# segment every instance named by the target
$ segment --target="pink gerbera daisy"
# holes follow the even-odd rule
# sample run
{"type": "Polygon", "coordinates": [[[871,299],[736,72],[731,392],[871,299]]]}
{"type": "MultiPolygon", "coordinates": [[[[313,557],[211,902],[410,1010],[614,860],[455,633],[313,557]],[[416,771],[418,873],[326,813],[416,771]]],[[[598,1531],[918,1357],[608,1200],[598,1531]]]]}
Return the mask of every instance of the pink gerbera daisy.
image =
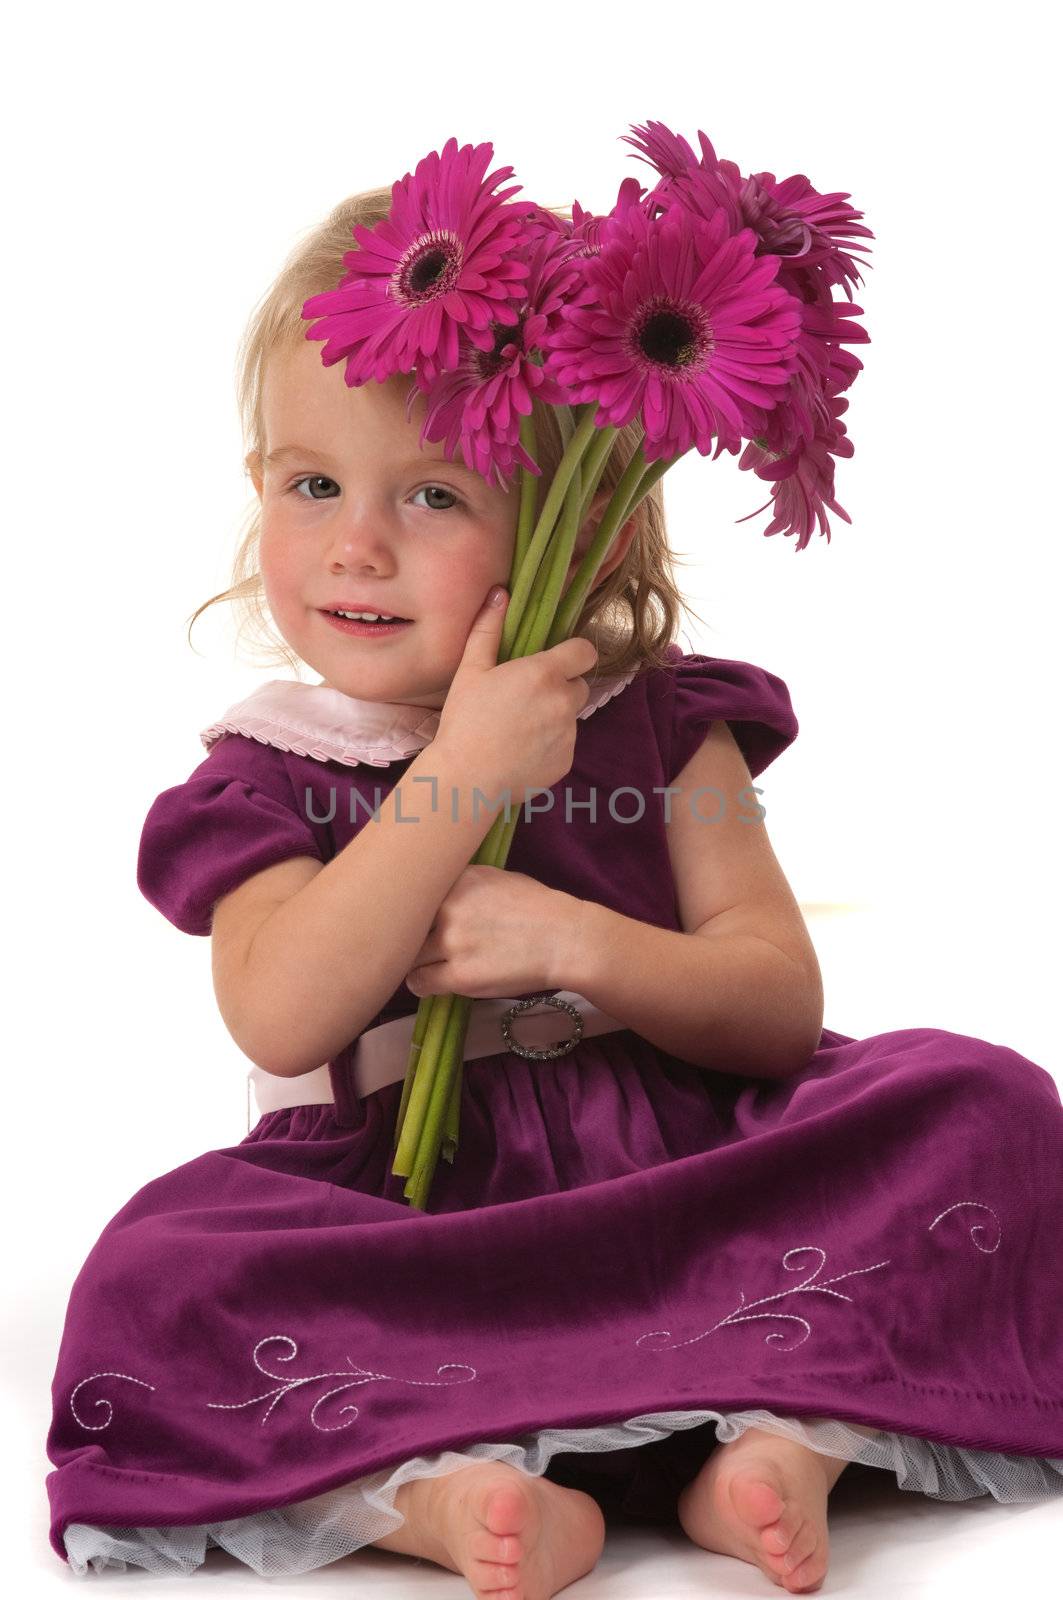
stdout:
{"type": "Polygon", "coordinates": [[[827,507],[848,523],[852,519],[834,497],[834,457],[850,458],[854,452],[840,415],[848,408],[848,400],[829,393],[823,396],[822,417],[811,440],[787,449],[785,441],[773,432],[773,419],[769,419],[765,435],[749,442],[738,464],[743,470],[753,468],[758,477],[774,482],[770,499],[748,515],[757,515],[771,504],[773,511],[772,521],[764,531],[765,537],[778,533],[797,535],[796,551],[806,548],[817,525],[830,543],[830,528],[826,513],[827,507]]]}
{"type": "Polygon", "coordinates": [[[440,153],[432,152],[393,186],[390,214],[371,229],[357,223],[351,230],[360,247],[343,256],[348,272],[336,289],[310,297],[301,309],[304,318],[321,317],[306,333],[307,339],[327,341],[320,355],[326,367],[346,358],[345,381],[350,388],[418,367],[427,381],[458,363],[460,330],[478,347],[489,351],[495,343],[491,323],[515,325],[527,267],[514,250],[527,208],[503,204],[521,185],[492,193],[514,170],[507,166],[483,177],[494,150],[490,143],[459,148],[452,137],[440,153]]]}
{"type": "MultiPolygon", "coordinates": [[[[643,126],[630,125],[635,136],[623,138],[643,154],[632,159],[644,159],[662,175],[651,197],[659,210],[676,201],[707,218],[718,205],[727,210],[731,232],[750,226],[758,238],[757,252],[782,256],[778,281],[794,293],[798,292],[786,279],[787,270],[800,269],[808,274],[801,300],[830,300],[829,284],[841,282],[850,301],[852,297],[850,283],[863,280],[851,255],[841,248],[840,240],[860,236],[873,239],[874,234],[857,220],[864,214],[847,204],[848,193],[820,194],[803,174],[795,174],[779,182],[771,172],[759,172],[744,179],[735,163],[718,159],[709,137],[699,130],[698,137],[702,152],[700,161],[684,138],[672,133],[663,123],[649,122],[643,126]]],[[[856,244],[851,248],[866,253],[865,247],[856,244]]]]}
{"type": "Polygon", "coordinates": [[[628,207],[644,204],[644,189],[632,176],[621,181],[617,200],[611,212],[605,215],[599,215],[583,210],[578,201],[574,201],[572,231],[574,239],[580,243],[584,255],[599,254],[603,239],[614,219],[621,217],[628,207]]]}
{"type": "Polygon", "coordinates": [[[859,306],[842,307],[833,299],[832,284],[841,282],[851,303],[851,283],[861,278],[856,265],[839,241],[856,236],[875,237],[856,220],[864,214],[848,205],[845,193],[820,194],[802,174],[778,182],[770,171],[743,178],[734,162],[719,160],[708,137],[699,130],[700,160],[685,139],[655,121],[631,130],[638,137],[626,139],[662,177],[646,200],[652,215],[676,204],[708,219],[722,208],[734,230],[746,226],[757,236],[756,255],[778,257],[777,283],[800,304],[802,325],[794,353],[792,382],[770,412],[763,412],[738,465],[773,483],[774,518],[766,533],[797,533],[799,550],[806,547],[817,521],[829,540],[826,506],[849,520],[833,497],[833,456],[852,455],[835,397],[851,383],[863,364],[839,345],[869,342],[867,332],[852,318],[863,314],[859,306]]]}
{"type": "Polygon", "coordinates": [[[545,365],[578,403],[597,402],[596,425],[625,426],[641,410],[645,460],[674,459],[693,446],[709,455],[714,437],[734,453],[747,433],[750,409],[771,408],[791,379],[793,352],[800,329],[800,307],[775,281],[777,257],[754,258],[755,236],[747,228],[730,237],[725,212],[718,208],[708,221],[688,213],[677,203],[655,220],[642,204],[615,207],[602,234],[601,252],[584,260],[586,283],[594,298],[564,307],[562,326],[549,342],[545,365]]]}
{"type": "Polygon", "coordinates": [[[460,446],[467,466],[501,487],[519,466],[538,476],[541,470],[519,442],[520,418],[531,414],[534,395],[550,406],[568,402],[570,397],[534,358],[560,323],[561,309],[580,279],[572,237],[551,227],[531,228],[524,250],[528,266],[527,299],[520,311],[516,327],[496,326],[494,348],[488,352],[463,339],[458,365],[430,385],[419,375],[406,407],[408,416],[419,386],[428,393],[428,405],[421,441],[445,441],[445,452],[450,460],[460,446]]]}

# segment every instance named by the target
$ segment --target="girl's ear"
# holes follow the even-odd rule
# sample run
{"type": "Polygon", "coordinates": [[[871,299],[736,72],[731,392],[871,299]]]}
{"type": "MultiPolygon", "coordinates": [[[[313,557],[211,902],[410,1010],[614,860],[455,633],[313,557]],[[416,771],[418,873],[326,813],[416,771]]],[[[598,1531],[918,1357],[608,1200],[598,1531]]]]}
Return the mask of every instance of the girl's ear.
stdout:
{"type": "MultiPolygon", "coordinates": [[[[612,490],[599,490],[594,496],[582,527],[578,533],[569,572],[570,578],[578,567],[592,540],[611,497],[612,490]]],[[[615,569],[625,557],[637,530],[636,516],[634,514],[614,535],[610,547],[597,572],[591,586],[592,590],[598,587],[615,569]]]]}

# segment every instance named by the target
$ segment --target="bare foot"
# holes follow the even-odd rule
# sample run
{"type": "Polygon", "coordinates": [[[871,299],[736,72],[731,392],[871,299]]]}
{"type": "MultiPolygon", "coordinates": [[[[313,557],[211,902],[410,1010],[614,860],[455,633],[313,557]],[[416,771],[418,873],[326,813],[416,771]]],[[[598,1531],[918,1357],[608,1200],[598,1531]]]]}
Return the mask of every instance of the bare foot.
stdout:
{"type": "Polygon", "coordinates": [[[487,1461],[444,1474],[406,1482],[397,1490],[395,1505],[408,1518],[401,1528],[373,1543],[377,1546],[427,1558],[465,1576],[478,1600],[546,1600],[593,1569],[605,1545],[605,1520],[598,1502],[590,1495],[523,1472],[503,1462],[487,1461]]]}
{"type": "Polygon", "coordinates": [[[695,1478],[682,1491],[676,1504],[680,1522],[687,1535],[704,1548],[760,1565],[775,1584],[795,1594],[820,1588],[828,1566],[827,1502],[830,1490],[849,1462],[816,1452],[790,1438],[751,1427],[738,1438],[715,1448],[695,1478]]]}

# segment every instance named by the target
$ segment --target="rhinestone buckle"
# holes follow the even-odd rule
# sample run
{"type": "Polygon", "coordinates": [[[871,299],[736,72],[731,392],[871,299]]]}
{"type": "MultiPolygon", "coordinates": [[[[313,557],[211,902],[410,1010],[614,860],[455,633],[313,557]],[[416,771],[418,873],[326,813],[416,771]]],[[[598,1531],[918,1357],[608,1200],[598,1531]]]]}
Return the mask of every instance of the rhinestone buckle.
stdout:
{"type": "Polygon", "coordinates": [[[510,1051],[528,1059],[540,1060],[558,1057],[571,1051],[581,1038],[583,1031],[583,1019],[578,1009],[570,1003],[555,996],[539,995],[516,1003],[505,1012],[501,1020],[501,1031],[507,1047],[510,1051]],[[548,1047],[538,1048],[522,1045],[513,1039],[511,1031],[512,1020],[518,1015],[542,1003],[552,1006],[557,1009],[568,1012],[575,1022],[575,1031],[571,1038],[548,1047]]]}

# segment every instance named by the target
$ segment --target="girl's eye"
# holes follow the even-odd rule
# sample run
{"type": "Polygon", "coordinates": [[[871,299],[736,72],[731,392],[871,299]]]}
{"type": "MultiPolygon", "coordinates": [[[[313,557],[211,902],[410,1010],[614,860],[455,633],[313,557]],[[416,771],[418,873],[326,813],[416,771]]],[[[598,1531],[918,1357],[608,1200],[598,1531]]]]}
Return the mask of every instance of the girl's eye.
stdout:
{"type": "MultiPolygon", "coordinates": [[[[447,511],[461,507],[463,503],[458,496],[442,485],[429,485],[415,491],[415,496],[422,493],[441,493],[449,498],[452,504],[448,505],[429,505],[424,508],[433,510],[447,511]]],[[[338,490],[338,486],[335,481],[324,475],[308,475],[292,483],[289,490],[297,492],[306,484],[329,485],[338,490]]],[[[331,494],[322,495],[312,494],[300,497],[316,500],[336,497],[331,494]]]]}
{"type": "Polygon", "coordinates": [[[441,493],[449,497],[453,504],[449,506],[429,506],[425,509],[445,511],[459,508],[463,503],[452,491],[441,485],[427,485],[415,491],[414,499],[418,494],[432,492],[441,493]]]}
{"type": "MultiPolygon", "coordinates": [[[[298,491],[302,485],[307,483],[326,484],[331,484],[336,488],[335,481],[323,475],[311,475],[297,480],[289,487],[293,491],[298,491]]],[[[333,496],[322,496],[310,495],[309,499],[328,498],[333,496]]]]}

